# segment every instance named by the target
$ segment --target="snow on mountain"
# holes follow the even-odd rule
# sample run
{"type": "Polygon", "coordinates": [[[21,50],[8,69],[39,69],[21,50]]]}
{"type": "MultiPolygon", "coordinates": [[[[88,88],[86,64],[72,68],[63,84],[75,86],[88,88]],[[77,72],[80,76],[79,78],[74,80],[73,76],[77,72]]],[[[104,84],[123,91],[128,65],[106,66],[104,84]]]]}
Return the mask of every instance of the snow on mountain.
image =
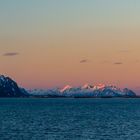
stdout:
{"type": "Polygon", "coordinates": [[[85,85],[80,87],[76,87],[72,88],[71,86],[65,86],[61,92],[64,96],[75,97],[123,97],[125,96],[132,97],[137,95],[132,91],[128,89],[124,88],[126,89],[121,89],[115,86],[111,85],[107,85],[103,84],[93,85],[85,84],[85,85]]]}
{"type": "Polygon", "coordinates": [[[135,97],[136,95],[133,91],[126,88],[122,89],[119,88],[113,85],[108,85],[102,84],[94,85],[86,84],[82,86],[78,87],[73,87],[69,85],[64,86],[64,88],[60,89],[59,88],[49,89],[38,89],[30,90],[26,91],[25,89],[19,87],[15,81],[14,81],[10,78],[3,75],[0,75],[0,97],[26,97],[30,95],[31,96],[56,97],[135,97]]]}
{"type": "Polygon", "coordinates": [[[28,91],[30,92],[30,94],[35,95],[39,95],[50,96],[48,97],[52,96],[63,97],[61,96],[66,97],[134,97],[137,95],[134,92],[126,88],[125,89],[121,89],[115,86],[111,85],[103,85],[105,84],[93,85],[85,84],[84,86],[78,87],[73,87],[69,85],[64,86],[64,88],[60,89],[56,89],[40,90],[32,90],[32,92],[28,91]]]}
{"type": "Polygon", "coordinates": [[[71,87],[73,86],[67,85],[59,91],[62,93],[73,88],[71,87]]]}
{"type": "Polygon", "coordinates": [[[86,84],[80,88],[84,89],[93,89],[93,86],[88,84],[86,84]]]}
{"type": "Polygon", "coordinates": [[[3,75],[0,75],[0,97],[23,97],[28,95],[28,93],[24,89],[19,87],[15,81],[14,81],[10,78],[3,75]]]}
{"type": "Polygon", "coordinates": [[[52,97],[62,97],[63,96],[60,91],[59,89],[55,88],[53,89],[39,89],[27,90],[30,95],[33,96],[39,96],[52,97]]]}
{"type": "Polygon", "coordinates": [[[95,84],[94,89],[103,89],[107,86],[104,84],[97,84],[99,85],[96,85],[95,84]]]}
{"type": "Polygon", "coordinates": [[[27,90],[30,94],[31,95],[47,95],[48,94],[48,90],[46,89],[35,89],[31,90],[27,90]]]}
{"type": "Polygon", "coordinates": [[[131,90],[126,88],[122,90],[124,91],[123,92],[125,96],[136,96],[136,94],[131,90]]]}

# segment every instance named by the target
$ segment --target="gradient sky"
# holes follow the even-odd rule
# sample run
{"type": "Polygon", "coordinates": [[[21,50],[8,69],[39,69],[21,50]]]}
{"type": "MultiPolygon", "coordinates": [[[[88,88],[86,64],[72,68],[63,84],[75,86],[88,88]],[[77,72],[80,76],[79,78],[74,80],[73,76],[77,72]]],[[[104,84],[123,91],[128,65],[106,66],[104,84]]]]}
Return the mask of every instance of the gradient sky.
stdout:
{"type": "Polygon", "coordinates": [[[42,88],[61,87],[67,84],[74,86],[81,85],[87,83],[95,84],[99,83],[114,84],[121,87],[126,87],[134,89],[136,91],[140,91],[140,0],[1,0],[0,3],[0,73],[7,75],[13,78],[22,86],[28,88],[42,88]]]}

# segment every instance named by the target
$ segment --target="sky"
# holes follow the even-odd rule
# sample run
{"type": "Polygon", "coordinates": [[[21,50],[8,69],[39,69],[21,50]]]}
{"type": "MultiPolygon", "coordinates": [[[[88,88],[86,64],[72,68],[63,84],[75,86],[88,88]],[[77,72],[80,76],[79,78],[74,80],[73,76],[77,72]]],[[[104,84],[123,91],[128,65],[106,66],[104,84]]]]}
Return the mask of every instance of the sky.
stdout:
{"type": "Polygon", "coordinates": [[[87,83],[94,84],[103,83],[116,85],[120,87],[127,87],[139,92],[140,90],[140,21],[140,0],[23,0],[1,0],[0,3],[0,74],[8,75],[18,82],[22,86],[26,88],[43,88],[62,87],[68,84],[74,86],[78,86],[87,83]]]}

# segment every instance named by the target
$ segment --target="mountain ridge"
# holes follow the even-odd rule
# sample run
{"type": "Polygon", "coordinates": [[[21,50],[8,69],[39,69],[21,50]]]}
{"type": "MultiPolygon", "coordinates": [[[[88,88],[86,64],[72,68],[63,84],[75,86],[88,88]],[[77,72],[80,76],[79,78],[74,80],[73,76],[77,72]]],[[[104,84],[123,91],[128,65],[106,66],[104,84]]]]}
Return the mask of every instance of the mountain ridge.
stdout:
{"type": "Polygon", "coordinates": [[[85,84],[85,85],[77,87],[73,87],[69,85],[64,86],[64,88],[60,89],[62,88],[47,89],[45,90],[41,89],[27,90],[23,88],[19,87],[17,83],[9,77],[2,75],[0,75],[0,97],[41,97],[71,97],[80,98],[86,97],[90,98],[94,97],[95,98],[100,97],[98,98],[107,97],[134,97],[138,96],[131,90],[127,88],[122,89],[117,87],[113,85],[98,84],[98,85],[85,84]]]}
{"type": "Polygon", "coordinates": [[[19,87],[17,83],[9,77],[8,76],[0,75],[0,97],[27,97],[28,95],[27,91],[24,89],[19,87]]]}
{"type": "Polygon", "coordinates": [[[102,84],[101,86],[101,84],[93,86],[93,85],[86,84],[83,86],[77,87],[73,87],[69,85],[67,85],[60,89],[59,88],[57,89],[49,89],[43,90],[35,89],[37,90],[32,90],[29,92],[33,95],[38,95],[36,94],[41,95],[48,96],[53,95],[61,97],[61,96],[64,97],[135,97],[136,95],[136,93],[135,93],[131,90],[127,88],[122,89],[112,85],[108,85],[102,84]]]}

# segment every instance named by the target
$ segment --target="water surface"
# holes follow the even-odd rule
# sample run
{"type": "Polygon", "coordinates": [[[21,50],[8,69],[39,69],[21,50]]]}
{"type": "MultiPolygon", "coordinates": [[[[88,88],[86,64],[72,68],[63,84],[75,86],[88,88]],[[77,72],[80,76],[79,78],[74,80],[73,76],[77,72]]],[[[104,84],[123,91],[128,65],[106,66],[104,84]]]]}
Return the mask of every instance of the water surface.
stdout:
{"type": "Polygon", "coordinates": [[[10,99],[0,99],[0,140],[6,139],[15,140],[76,140],[140,140],[140,99],[65,99],[67,98],[61,99],[43,99],[21,98],[14,98],[10,99]]]}

